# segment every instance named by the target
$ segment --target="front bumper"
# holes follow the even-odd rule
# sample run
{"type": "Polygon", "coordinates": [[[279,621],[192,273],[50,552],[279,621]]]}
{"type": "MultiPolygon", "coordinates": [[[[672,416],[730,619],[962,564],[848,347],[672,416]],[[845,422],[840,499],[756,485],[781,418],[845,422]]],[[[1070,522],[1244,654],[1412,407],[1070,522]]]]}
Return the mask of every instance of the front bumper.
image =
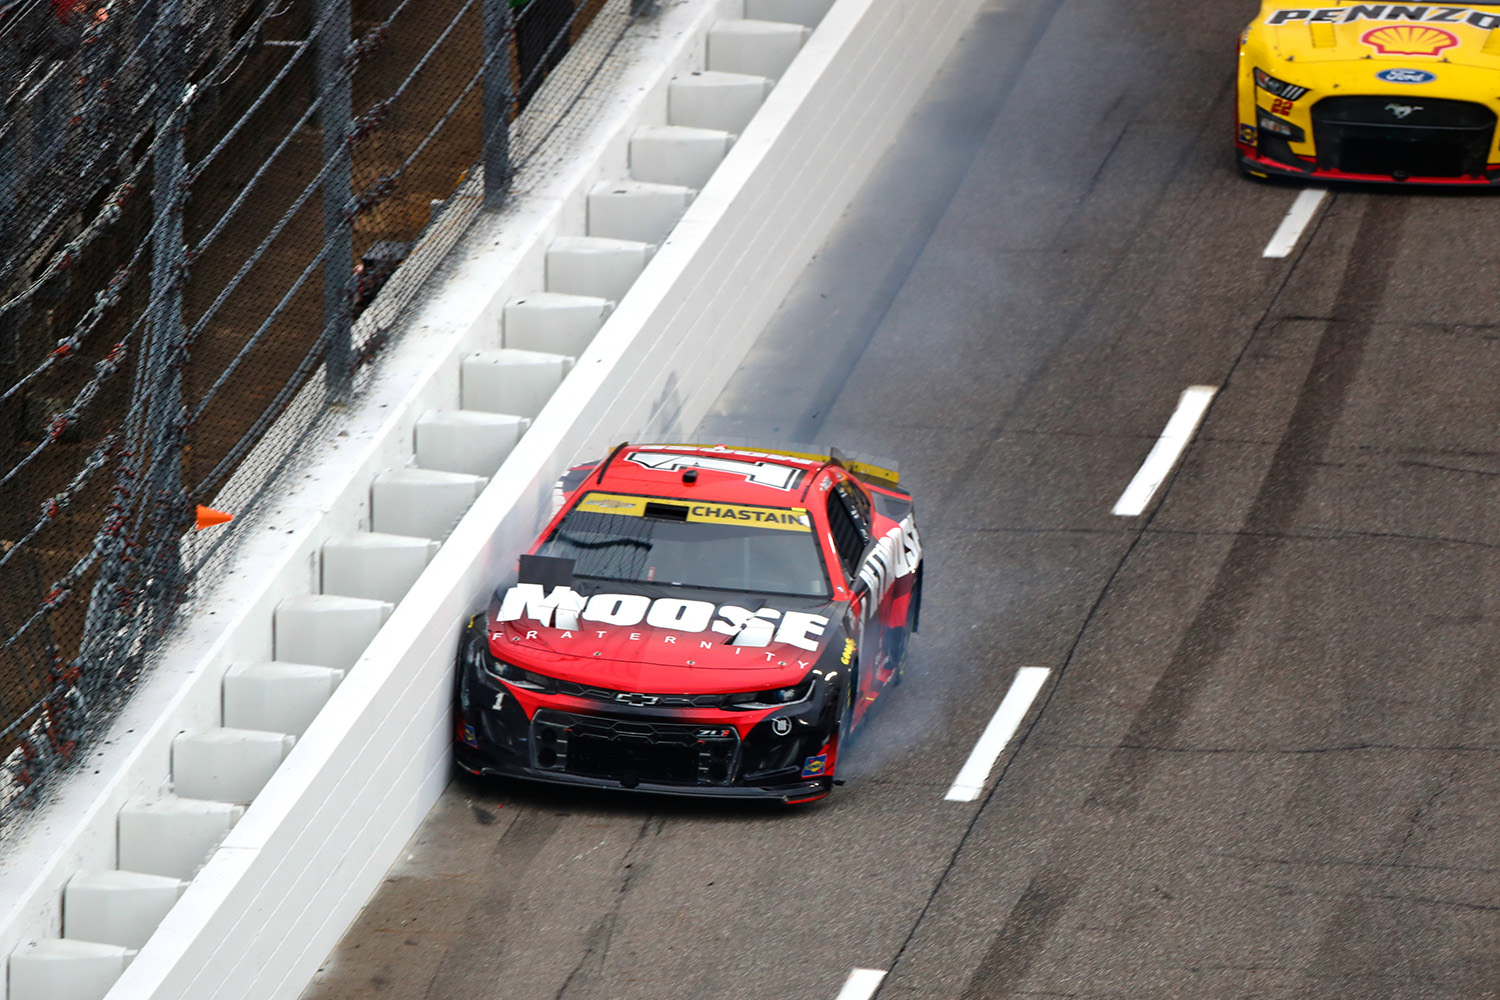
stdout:
{"type": "Polygon", "coordinates": [[[1287,101],[1272,110],[1250,102],[1264,97],[1252,89],[1251,98],[1241,97],[1241,115],[1253,113],[1256,123],[1240,122],[1235,140],[1241,166],[1250,173],[1335,182],[1485,187],[1500,183],[1500,164],[1488,162],[1494,154],[1497,116],[1489,106],[1474,101],[1404,95],[1345,95],[1308,98],[1294,110],[1287,101]]]}
{"type": "Polygon", "coordinates": [[[483,748],[466,746],[462,742],[455,744],[454,757],[458,766],[473,775],[510,778],[565,786],[635,792],[682,797],[734,800],[768,800],[793,804],[809,802],[828,795],[833,785],[832,775],[804,780],[762,785],[700,785],[670,784],[641,780],[628,784],[622,779],[572,774],[565,771],[544,770],[497,758],[483,748]]]}
{"type": "Polygon", "coordinates": [[[1481,176],[1428,176],[1387,173],[1357,173],[1319,166],[1315,157],[1295,156],[1295,164],[1265,155],[1254,145],[1236,142],[1238,159],[1243,169],[1253,174],[1294,179],[1323,181],[1333,183],[1435,186],[1489,188],[1500,184],[1500,164],[1489,164],[1481,176]]]}
{"type": "Polygon", "coordinates": [[[474,672],[461,671],[455,718],[455,761],[472,774],[502,776],[563,785],[648,792],[667,795],[735,799],[758,798],[800,803],[825,796],[834,784],[837,718],[830,687],[819,683],[805,701],[752,714],[718,709],[605,705],[589,699],[503,690],[474,672]]]}

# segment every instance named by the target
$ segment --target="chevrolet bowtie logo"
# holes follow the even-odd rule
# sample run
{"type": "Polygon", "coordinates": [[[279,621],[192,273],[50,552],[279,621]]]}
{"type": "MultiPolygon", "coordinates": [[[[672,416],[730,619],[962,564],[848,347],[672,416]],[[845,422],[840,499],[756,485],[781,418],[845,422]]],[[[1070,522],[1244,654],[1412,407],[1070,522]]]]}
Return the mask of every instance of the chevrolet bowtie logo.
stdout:
{"type": "Polygon", "coordinates": [[[615,701],[638,707],[656,705],[659,700],[658,696],[649,695],[637,693],[620,693],[615,696],[615,701]]]}

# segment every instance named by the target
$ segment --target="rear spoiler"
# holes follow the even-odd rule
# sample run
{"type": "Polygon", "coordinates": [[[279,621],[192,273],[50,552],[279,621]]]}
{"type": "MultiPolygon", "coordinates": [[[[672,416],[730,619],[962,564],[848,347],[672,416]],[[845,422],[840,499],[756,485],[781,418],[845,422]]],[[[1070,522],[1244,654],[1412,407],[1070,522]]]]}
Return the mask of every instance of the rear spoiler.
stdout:
{"type": "Polygon", "coordinates": [[[894,461],[863,455],[845,453],[836,448],[782,442],[771,446],[754,440],[720,437],[709,443],[687,443],[669,440],[644,440],[630,442],[644,447],[666,447],[697,451],[725,448],[769,455],[777,455],[822,463],[832,462],[842,467],[858,478],[879,486],[897,486],[899,482],[899,468],[894,461]]]}

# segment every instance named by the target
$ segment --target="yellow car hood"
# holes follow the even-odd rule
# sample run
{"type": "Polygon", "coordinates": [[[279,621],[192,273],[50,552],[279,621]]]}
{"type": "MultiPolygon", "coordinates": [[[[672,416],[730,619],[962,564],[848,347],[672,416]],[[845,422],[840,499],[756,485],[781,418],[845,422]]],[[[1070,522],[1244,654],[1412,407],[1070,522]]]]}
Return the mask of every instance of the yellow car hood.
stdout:
{"type": "Polygon", "coordinates": [[[1500,29],[1500,4],[1459,5],[1364,3],[1335,0],[1300,2],[1295,0],[1265,0],[1259,16],[1249,31],[1261,34],[1276,59],[1301,64],[1349,61],[1371,61],[1428,70],[1443,63],[1500,70],[1500,29]]]}

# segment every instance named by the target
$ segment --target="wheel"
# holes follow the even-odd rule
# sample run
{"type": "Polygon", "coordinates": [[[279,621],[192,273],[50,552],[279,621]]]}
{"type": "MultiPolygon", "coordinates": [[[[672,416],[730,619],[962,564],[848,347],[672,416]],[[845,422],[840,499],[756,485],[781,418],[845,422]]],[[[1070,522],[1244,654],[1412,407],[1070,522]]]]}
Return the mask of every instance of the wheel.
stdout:
{"type": "Polygon", "coordinates": [[[855,728],[854,709],[859,687],[859,662],[857,657],[848,667],[839,710],[838,732],[841,749],[846,742],[851,739],[855,728]]]}
{"type": "Polygon", "coordinates": [[[889,639],[887,654],[889,661],[894,664],[892,677],[890,682],[892,686],[898,686],[903,683],[909,637],[909,627],[892,633],[889,639]]]}
{"type": "Polygon", "coordinates": [[[908,611],[904,628],[890,636],[887,654],[890,658],[888,662],[895,663],[891,684],[898,687],[903,681],[910,636],[916,632],[919,622],[922,585],[922,573],[919,565],[911,598],[908,604],[908,611]]]}

